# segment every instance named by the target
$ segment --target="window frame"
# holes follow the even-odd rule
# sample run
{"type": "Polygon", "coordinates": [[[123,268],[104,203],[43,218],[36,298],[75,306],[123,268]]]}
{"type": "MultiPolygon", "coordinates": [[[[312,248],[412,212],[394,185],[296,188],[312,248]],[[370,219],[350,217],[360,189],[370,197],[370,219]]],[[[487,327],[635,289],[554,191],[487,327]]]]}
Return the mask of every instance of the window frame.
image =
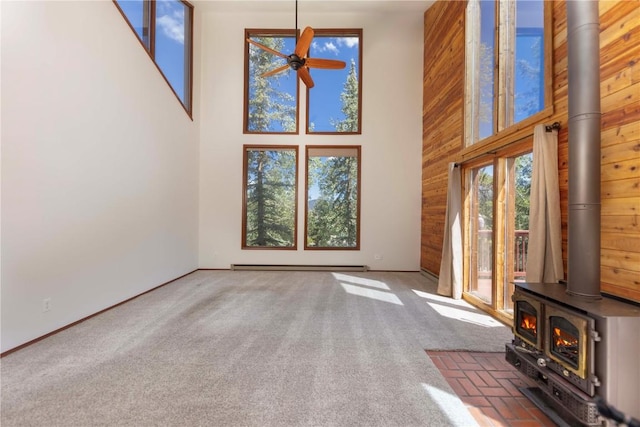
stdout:
{"type": "Polygon", "coordinates": [[[509,198],[513,195],[513,191],[507,191],[508,182],[513,175],[513,171],[508,169],[509,160],[533,152],[533,135],[522,140],[501,149],[493,153],[482,156],[462,164],[463,232],[463,298],[474,305],[479,307],[506,323],[512,322],[513,314],[508,312],[505,296],[505,282],[507,278],[506,269],[513,265],[511,257],[514,252],[510,249],[513,242],[508,242],[508,238],[516,238],[507,210],[507,206],[510,202],[509,198]],[[492,276],[491,303],[487,303],[479,297],[471,293],[471,263],[473,255],[471,249],[472,232],[471,217],[472,210],[470,197],[469,176],[474,169],[493,164],[493,193],[492,268],[493,272],[492,276]]]}
{"type": "Polygon", "coordinates": [[[242,189],[242,211],[241,244],[241,249],[246,250],[297,250],[298,232],[298,215],[299,167],[299,149],[298,145],[267,145],[243,144],[243,166],[242,189]],[[263,151],[275,150],[284,151],[291,151],[295,153],[295,172],[294,207],[293,246],[259,246],[247,245],[247,228],[248,202],[247,197],[248,153],[250,150],[263,151]]]}
{"type": "Polygon", "coordinates": [[[361,240],[361,205],[362,185],[361,181],[362,161],[362,154],[361,145],[305,145],[305,195],[304,200],[305,204],[304,225],[304,250],[328,250],[333,251],[337,250],[356,251],[360,250],[361,240]],[[358,162],[357,167],[357,183],[356,230],[356,244],[352,247],[313,246],[309,246],[308,241],[309,209],[309,162],[311,157],[318,157],[310,155],[311,150],[355,150],[358,162]]]}
{"type": "Polygon", "coordinates": [[[155,58],[156,20],[156,0],[142,0],[143,10],[143,34],[145,29],[148,31],[146,43],[137,32],[117,0],[111,0],[121,14],[128,25],[131,29],[142,46],[149,56],[174,95],[178,100],[191,120],[193,119],[193,28],[194,6],[186,0],[173,0],[181,3],[185,8],[185,29],[185,69],[189,72],[185,72],[185,102],[182,101],[157,62],[155,58]]]}
{"type": "MultiPolygon", "coordinates": [[[[512,22],[515,32],[515,13],[517,1],[509,0],[495,0],[496,5],[495,12],[495,38],[494,57],[496,64],[496,70],[494,74],[494,88],[493,92],[494,107],[492,112],[493,134],[482,139],[474,140],[475,119],[477,115],[472,105],[475,101],[472,100],[474,74],[475,64],[470,58],[475,51],[474,47],[479,41],[479,25],[473,25],[473,7],[481,0],[474,0],[467,3],[465,15],[466,24],[465,28],[466,48],[465,62],[464,129],[464,139],[463,158],[467,159],[476,156],[480,153],[498,149],[513,141],[513,136],[521,134],[523,129],[528,130],[536,124],[550,117],[554,113],[553,92],[553,33],[553,5],[546,1],[540,1],[543,5],[543,19],[544,23],[543,34],[544,40],[543,49],[544,65],[543,69],[544,83],[544,105],[541,110],[522,120],[512,124],[507,121],[509,98],[505,95],[510,89],[507,80],[513,78],[513,72],[510,76],[505,72],[505,68],[512,68],[515,58],[504,59],[505,52],[513,51],[503,31],[499,30],[512,22]],[[510,19],[505,18],[511,14],[510,19]]],[[[514,44],[516,37],[512,37],[514,44]]]]}
{"type": "MultiPolygon", "coordinates": [[[[314,135],[358,135],[362,134],[362,93],[363,53],[363,32],[362,28],[343,28],[325,29],[321,28],[317,29],[314,28],[314,41],[316,36],[325,37],[358,37],[358,76],[358,131],[352,132],[327,131],[309,132],[310,120],[310,100],[313,95],[313,89],[306,88],[306,107],[305,134],[314,135]]],[[[313,78],[313,70],[310,70],[311,74],[313,78]]],[[[349,63],[345,66],[349,68],[349,63]]],[[[312,52],[310,47],[310,54],[312,52]]]]}
{"type": "Polygon", "coordinates": [[[293,37],[298,38],[300,34],[300,30],[290,29],[267,29],[245,28],[244,33],[244,77],[243,100],[243,134],[272,135],[298,135],[300,126],[300,79],[296,76],[295,106],[296,110],[295,115],[295,131],[289,132],[276,132],[254,131],[249,130],[249,51],[250,45],[247,39],[253,37],[293,37]]]}

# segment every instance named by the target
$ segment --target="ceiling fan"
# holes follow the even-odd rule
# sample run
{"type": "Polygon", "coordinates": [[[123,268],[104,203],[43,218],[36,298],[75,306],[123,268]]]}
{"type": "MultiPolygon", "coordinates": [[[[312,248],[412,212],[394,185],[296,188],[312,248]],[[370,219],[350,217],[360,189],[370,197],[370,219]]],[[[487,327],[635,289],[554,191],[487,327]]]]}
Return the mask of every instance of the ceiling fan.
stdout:
{"type": "MultiPolygon", "coordinates": [[[[330,69],[343,69],[346,65],[344,61],[318,58],[311,58],[307,57],[308,51],[314,36],[314,32],[312,28],[307,26],[297,40],[295,48],[293,53],[289,55],[279,52],[249,38],[245,39],[250,43],[265,51],[280,57],[286,60],[287,64],[267,72],[260,75],[260,77],[269,77],[290,68],[297,72],[298,76],[308,88],[314,87],[314,83],[309,72],[309,68],[330,69]]],[[[297,0],[296,1],[296,38],[298,33],[297,22],[297,0]]]]}

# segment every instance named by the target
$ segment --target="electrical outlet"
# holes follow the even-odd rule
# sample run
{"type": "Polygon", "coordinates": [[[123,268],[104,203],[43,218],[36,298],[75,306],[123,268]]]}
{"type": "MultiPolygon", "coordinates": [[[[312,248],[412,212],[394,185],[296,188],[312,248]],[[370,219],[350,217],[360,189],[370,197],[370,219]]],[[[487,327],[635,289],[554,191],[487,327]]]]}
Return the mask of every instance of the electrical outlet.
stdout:
{"type": "Polygon", "coordinates": [[[43,312],[47,312],[51,310],[51,299],[49,298],[47,298],[43,300],[43,303],[42,308],[43,312]]]}

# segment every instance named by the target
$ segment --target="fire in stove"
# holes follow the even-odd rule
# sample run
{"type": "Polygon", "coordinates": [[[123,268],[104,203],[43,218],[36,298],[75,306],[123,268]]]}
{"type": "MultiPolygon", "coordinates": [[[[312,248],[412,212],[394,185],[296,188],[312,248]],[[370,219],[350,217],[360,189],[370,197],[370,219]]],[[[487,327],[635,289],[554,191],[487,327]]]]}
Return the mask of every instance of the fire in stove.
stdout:
{"type": "Polygon", "coordinates": [[[566,369],[574,373],[581,379],[587,379],[593,372],[591,367],[593,356],[593,350],[587,342],[588,331],[594,329],[593,320],[589,318],[556,306],[547,305],[545,312],[548,326],[547,345],[547,355],[558,363],[559,373],[566,369]]]}
{"type": "Polygon", "coordinates": [[[526,313],[522,313],[522,320],[520,325],[521,329],[532,335],[533,337],[537,337],[537,320],[536,316],[526,313]]]}
{"type": "Polygon", "coordinates": [[[542,330],[538,331],[543,323],[542,312],[542,308],[540,302],[526,296],[522,295],[514,301],[514,325],[513,332],[529,346],[531,350],[541,350],[543,342],[542,330]]]}
{"type": "Polygon", "coordinates": [[[553,327],[553,351],[565,360],[571,364],[574,368],[578,368],[579,343],[579,339],[558,327],[553,327]]]}

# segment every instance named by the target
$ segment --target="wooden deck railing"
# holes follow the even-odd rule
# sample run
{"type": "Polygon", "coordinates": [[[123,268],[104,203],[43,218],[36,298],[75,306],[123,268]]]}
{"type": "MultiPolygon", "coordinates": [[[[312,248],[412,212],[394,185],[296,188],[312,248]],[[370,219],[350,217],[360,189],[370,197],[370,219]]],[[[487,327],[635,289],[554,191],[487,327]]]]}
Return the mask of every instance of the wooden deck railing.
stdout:
{"type": "MultiPolygon", "coordinates": [[[[513,263],[514,267],[514,280],[523,280],[526,275],[526,267],[528,248],[529,230],[515,230],[514,257],[513,263]]],[[[479,277],[485,276],[487,272],[491,272],[493,263],[492,258],[492,230],[479,230],[478,235],[478,256],[477,261],[479,277]]]]}

